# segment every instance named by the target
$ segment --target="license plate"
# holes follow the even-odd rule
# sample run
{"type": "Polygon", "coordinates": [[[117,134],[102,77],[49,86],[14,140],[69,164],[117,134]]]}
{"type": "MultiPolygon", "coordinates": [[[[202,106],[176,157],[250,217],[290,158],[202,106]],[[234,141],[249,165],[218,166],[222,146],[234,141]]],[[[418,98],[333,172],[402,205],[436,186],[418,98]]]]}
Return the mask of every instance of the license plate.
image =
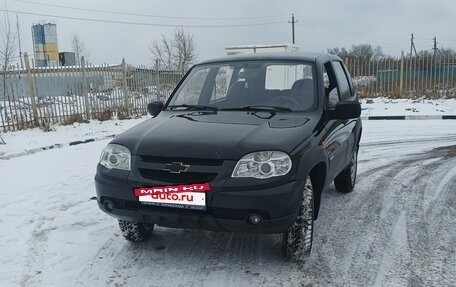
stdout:
{"type": "Polygon", "coordinates": [[[194,184],[170,186],[148,187],[142,187],[134,189],[135,194],[139,199],[142,204],[146,204],[158,206],[189,209],[206,210],[206,191],[210,190],[209,182],[203,184],[194,184]]]}

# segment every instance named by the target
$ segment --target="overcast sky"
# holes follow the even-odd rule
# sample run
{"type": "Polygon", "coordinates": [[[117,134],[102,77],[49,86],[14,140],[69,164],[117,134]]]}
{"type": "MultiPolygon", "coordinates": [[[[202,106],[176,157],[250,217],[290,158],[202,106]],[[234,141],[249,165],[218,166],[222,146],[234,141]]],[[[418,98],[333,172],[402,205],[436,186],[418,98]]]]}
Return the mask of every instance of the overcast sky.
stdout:
{"type": "Polygon", "coordinates": [[[15,26],[16,13],[19,17],[22,51],[33,54],[31,34],[31,24],[45,20],[57,24],[59,51],[71,51],[70,37],[74,33],[78,33],[90,52],[90,61],[95,64],[108,63],[119,63],[124,56],[128,63],[152,65],[152,57],[148,48],[154,39],[159,39],[161,34],[172,34],[172,25],[197,26],[214,26],[247,25],[240,27],[184,27],[185,31],[194,35],[198,53],[198,60],[225,55],[224,47],[234,45],[291,43],[291,13],[294,13],[297,20],[296,29],[296,43],[302,51],[326,51],[326,48],[343,46],[349,48],[352,44],[367,43],[383,46],[384,52],[396,56],[400,55],[401,50],[409,51],[410,47],[410,34],[414,33],[416,38],[415,43],[417,50],[432,49],[432,37],[437,37],[439,47],[456,48],[456,0],[379,0],[375,1],[363,0],[324,0],[304,1],[239,0],[221,1],[200,0],[184,1],[170,0],[162,1],[140,0],[82,0],[74,1],[52,0],[2,0],[9,11],[10,19],[15,26]],[[94,22],[87,19],[125,22],[146,23],[147,25],[94,22]],[[55,16],[86,18],[81,20],[60,18],[55,16]],[[146,16],[121,14],[120,13],[142,14],[146,16]],[[69,6],[74,8],[56,7],[51,5],[69,6]],[[99,10],[101,11],[85,11],[81,9],[99,10]],[[101,13],[107,10],[114,13],[101,13]],[[22,14],[33,13],[42,15],[22,14]]]}

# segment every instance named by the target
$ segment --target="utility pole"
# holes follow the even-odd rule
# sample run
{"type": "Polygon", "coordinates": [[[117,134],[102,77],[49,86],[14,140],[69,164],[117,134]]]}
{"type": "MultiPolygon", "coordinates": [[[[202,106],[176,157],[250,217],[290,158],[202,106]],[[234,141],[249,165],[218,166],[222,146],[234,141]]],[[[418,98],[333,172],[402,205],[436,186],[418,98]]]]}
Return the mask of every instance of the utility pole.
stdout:
{"type": "Polygon", "coordinates": [[[433,39],[433,47],[434,57],[436,56],[436,52],[439,52],[440,55],[440,51],[437,46],[438,43],[435,36],[433,39]]]}
{"type": "Polygon", "coordinates": [[[410,53],[410,58],[412,57],[412,53],[413,51],[415,52],[415,56],[417,56],[417,53],[414,42],[414,35],[412,32],[411,36],[411,40],[410,53]]]}
{"type": "Polygon", "coordinates": [[[17,22],[17,26],[16,24],[17,28],[18,41],[19,51],[19,55],[21,67],[22,70],[24,68],[23,63],[22,52],[21,45],[21,41],[19,25],[18,15],[16,13],[17,22]]]}
{"type": "Polygon", "coordinates": [[[288,22],[292,24],[292,44],[295,44],[295,23],[299,22],[298,21],[297,18],[295,22],[295,20],[294,13],[292,14],[292,18],[291,23],[289,20],[288,22]]]}

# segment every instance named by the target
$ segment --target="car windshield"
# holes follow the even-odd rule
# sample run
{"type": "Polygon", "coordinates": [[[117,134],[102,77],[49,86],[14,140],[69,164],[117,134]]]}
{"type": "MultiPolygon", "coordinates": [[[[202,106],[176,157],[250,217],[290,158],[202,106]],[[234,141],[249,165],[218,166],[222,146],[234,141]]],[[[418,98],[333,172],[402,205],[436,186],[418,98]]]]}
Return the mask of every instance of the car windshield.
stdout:
{"type": "Polygon", "coordinates": [[[239,61],[196,66],[192,70],[169,102],[166,108],[168,110],[255,110],[291,112],[296,111],[306,111],[312,109],[316,102],[316,91],[314,66],[310,63],[302,62],[255,61],[239,61]]]}

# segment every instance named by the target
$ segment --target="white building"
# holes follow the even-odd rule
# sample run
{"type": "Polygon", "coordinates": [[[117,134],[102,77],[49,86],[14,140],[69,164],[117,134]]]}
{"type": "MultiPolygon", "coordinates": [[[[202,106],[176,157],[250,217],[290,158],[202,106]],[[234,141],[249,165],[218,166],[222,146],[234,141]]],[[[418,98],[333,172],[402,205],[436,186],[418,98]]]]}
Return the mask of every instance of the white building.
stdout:
{"type": "Polygon", "coordinates": [[[226,54],[229,56],[234,55],[252,53],[260,53],[283,52],[297,52],[299,48],[296,45],[292,44],[275,44],[265,45],[260,44],[256,45],[247,45],[231,46],[225,47],[226,54]]]}

